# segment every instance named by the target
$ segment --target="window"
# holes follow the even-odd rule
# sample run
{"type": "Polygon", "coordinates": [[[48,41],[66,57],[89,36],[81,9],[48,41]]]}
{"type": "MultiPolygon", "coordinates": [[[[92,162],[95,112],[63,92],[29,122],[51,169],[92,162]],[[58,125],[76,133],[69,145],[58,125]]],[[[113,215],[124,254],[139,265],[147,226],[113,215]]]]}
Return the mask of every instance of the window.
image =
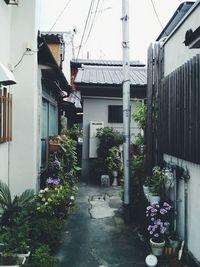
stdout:
{"type": "Polygon", "coordinates": [[[108,122],[111,123],[123,123],[123,106],[121,105],[109,105],[108,108],[108,122]]]}
{"type": "Polygon", "coordinates": [[[6,88],[2,88],[4,89],[0,89],[0,143],[2,143],[7,142],[12,140],[12,95],[9,93],[8,93],[6,88]]]}

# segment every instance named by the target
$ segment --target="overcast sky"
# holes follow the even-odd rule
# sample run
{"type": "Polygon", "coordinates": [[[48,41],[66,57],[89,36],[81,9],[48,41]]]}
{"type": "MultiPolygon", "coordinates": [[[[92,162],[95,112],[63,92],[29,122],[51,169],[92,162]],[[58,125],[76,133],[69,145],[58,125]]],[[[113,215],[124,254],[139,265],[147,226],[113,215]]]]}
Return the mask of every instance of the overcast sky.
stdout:
{"type": "MultiPolygon", "coordinates": [[[[99,4],[100,12],[98,12],[87,42],[85,42],[87,38],[90,26],[86,32],[83,42],[83,46],[80,51],[79,58],[87,58],[87,52],[88,50],[90,59],[122,59],[122,49],[121,45],[122,41],[122,23],[120,19],[122,16],[122,0],[100,0],[99,4]]],[[[40,25],[40,30],[49,31],[61,12],[69,1],[69,4],[51,31],[72,31],[75,26],[78,31],[74,37],[75,54],[76,56],[79,48],[75,48],[80,45],[85,23],[90,5],[91,0],[56,0],[58,1],[43,0],[42,13],[42,17],[40,25]]],[[[150,43],[155,40],[162,30],[152,6],[151,0],[130,0],[130,53],[130,60],[140,60],[146,64],[147,53],[147,49],[150,43]]],[[[154,5],[162,25],[165,26],[178,7],[183,1],[181,0],[153,0],[154,5]]],[[[97,4],[98,0],[95,1],[97,4]]]]}

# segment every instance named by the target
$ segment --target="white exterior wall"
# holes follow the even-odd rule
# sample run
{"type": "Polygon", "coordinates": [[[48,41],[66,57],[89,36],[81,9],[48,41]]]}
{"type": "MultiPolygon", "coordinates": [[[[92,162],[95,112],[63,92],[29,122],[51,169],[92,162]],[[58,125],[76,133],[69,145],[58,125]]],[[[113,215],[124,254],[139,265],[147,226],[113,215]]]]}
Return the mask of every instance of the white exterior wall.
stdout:
{"type": "MultiPolygon", "coordinates": [[[[8,183],[13,194],[21,193],[28,188],[32,188],[36,190],[38,171],[39,171],[38,160],[38,128],[39,123],[38,110],[37,68],[37,52],[33,53],[30,53],[24,56],[21,62],[14,71],[14,75],[18,84],[10,86],[10,90],[13,95],[13,125],[12,129],[13,135],[13,141],[5,144],[0,144],[0,179],[8,183]]],[[[26,48],[28,43],[31,44],[33,50],[37,51],[37,34],[38,26],[36,13],[39,0],[31,0],[27,1],[19,1],[19,7],[8,5],[4,1],[0,1],[0,17],[2,22],[0,30],[2,38],[0,54],[0,61],[6,66],[10,65],[13,67],[19,62],[26,48]]]]}
{"type": "Polygon", "coordinates": [[[64,32],[65,49],[65,57],[63,63],[63,68],[62,70],[68,82],[69,84],[70,82],[70,60],[71,60],[73,56],[72,55],[72,33],[70,32],[64,32]]]}
{"type": "MultiPolygon", "coordinates": [[[[199,227],[200,215],[199,194],[200,190],[200,165],[195,164],[190,162],[184,161],[168,155],[164,155],[164,159],[167,163],[172,161],[179,166],[185,167],[189,170],[190,178],[188,184],[188,200],[187,205],[188,215],[187,222],[188,228],[187,226],[188,236],[188,249],[194,256],[200,262],[200,248],[199,244],[200,240],[200,234],[198,230],[199,227]]],[[[184,211],[185,207],[184,196],[184,181],[180,180],[178,183],[178,228],[184,241],[184,211]]]]}
{"type": "MultiPolygon", "coordinates": [[[[111,98],[87,98],[83,97],[83,113],[84,111],[83,120],[83,140],[82,161],[82,176],[87,179],[89,168],[89,125],[90,121],[100,121],[104,122],[104,127],[108,127],[106,126],[112,127],[118,131],[123,133],[123,124],[119,123],[108,123],[108,106],[111,105],[123,105],[122,100],[123,99],[111,98]]],[[[134,136],[135,135],[136,135],[140,132],[136,123],[131,118],[131,138],[133,142],[134,136]]],[[[131,113],[133,113],[135,106],[135,101],[131,100],[131,113]]]]}
{"type": "Polygon", "coordinates": [[[187,61],[197,54],[199,54],[200,53],[199,49],[190,49],[183,43],[185,39],[185,34],[187,30],[192,29],[193,31],[200,26],[199,25],[200,9],[200,5],[198,5],[194,11],[194,12],[189,15],[189,16],[184,22],[176,31],[173,35],[169,37],[168,42],[167,40],[164,44],[164,70],[165,76],[169,74],[169,73],[173,71],[187,61]]]}
{"type": "MultiPolygon", "coordinates": [[[[10,25],[11,13],[11,9],[6,5],[4,1],[0,1],[0,19],[1,23],[0,32],[2,37],[0,53],[0,62],[4,64],[7,68],[8,66],[9,61],[10,43],[10,25]]],[[[5,182],[8,182],[8,178],[7,180],[8,174],[8,143],[2,143],[4,144],[0,144],[0,179],[5,182]]]]}
{"type": "MultiPolygon", "coordinates": [[[[188,185],[188,202],[187,206],[188,214],[187,222],[188,228],[188,248],[195,258],[200,262],[200,232],[198,231],[200,219],[200,207],[199,203],[200,183],[200,165],[195,164],[188,162],[172,157],[169,155],[165,155],[164,158],[166,162],[172,161],[176,163],[177,165],[185,167],[189,170],[190,178],[188,185]]],[[[185,34],[188,29],[194,30],[199,26],[200,8],[199,4],[194,11],[184,22],[181,26],[168,40],[164,45],[164,70],[165,76],[169,74],[190,59],[195,55],[200,53],[200,49],[190,49],[184,45],[185,34]]],[[[182,238],[184,238],[184,181],[179,181],[178,208],[178,228],[180,232],[182,238]]]]}

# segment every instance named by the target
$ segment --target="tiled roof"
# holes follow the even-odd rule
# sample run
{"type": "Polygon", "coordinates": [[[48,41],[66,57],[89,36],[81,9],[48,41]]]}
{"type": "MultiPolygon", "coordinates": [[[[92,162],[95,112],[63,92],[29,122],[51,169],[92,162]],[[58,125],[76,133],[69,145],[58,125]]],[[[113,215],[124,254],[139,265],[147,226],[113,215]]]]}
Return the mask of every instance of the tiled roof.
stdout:
{"type": "MultiPolygon", "coordinates": [[[[122,66],[123,64],[121,60],[100,60],[92,59],[94,60],[90,59],[81,59],[75,60],[76,59],[72,60],[71,61],[72,64],[76,64],[81,66],[82,64],[87,65],[106,66],[122,66]]],[[[138,60],[136,62],[136,60],[134,61],[130,61],[130,66],[145,66],[145,64],[144,64],[138,60]]]]}
{"type": "MultiPolygon", "coordinates": [[[[115,84],[117,85],[122,84],[123,78],[123,71],[122,67],[100,66],[82,66],[82,68],[79,68],[78,71],[77,75],[75,79],[75,83],[94,84],[115,84]]],[[[146,68],[142,67],[130,67],[130,84],[133,85],[146,85],[147,83],[147,72],[146,68]]]]}

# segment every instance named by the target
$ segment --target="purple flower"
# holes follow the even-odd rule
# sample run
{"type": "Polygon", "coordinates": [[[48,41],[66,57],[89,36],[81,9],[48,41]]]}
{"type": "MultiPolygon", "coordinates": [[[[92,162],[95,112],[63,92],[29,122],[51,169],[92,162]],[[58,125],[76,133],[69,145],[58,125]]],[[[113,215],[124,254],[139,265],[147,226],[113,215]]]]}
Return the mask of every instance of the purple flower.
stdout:
{"type": "Polygon", "coordinates": [[[47,184],[50,185],[58,185],[60,183],[60,179],[58,178],[53,178],[49,177],[46,181],[47,184]]]}
{"type": "Polygon", "coordinates": [[[152,205],[147,207],[146,212],[146,217],[149,218],[149,224],[147,228],[148,231],[150,235],[154,234],[154,237],[158,238],[162,238],[166,232],[169,227],[168,217],[168,213],[169,213],[172,207],[166,202],[158,204],[154,204],[152,205]]]}
{"type": "Polygon", "coordinates": [[[166,212],[168,211],[163,208],[160,209],[160,214],[164,215],[166,213],[168,213],[166,212]]]}

